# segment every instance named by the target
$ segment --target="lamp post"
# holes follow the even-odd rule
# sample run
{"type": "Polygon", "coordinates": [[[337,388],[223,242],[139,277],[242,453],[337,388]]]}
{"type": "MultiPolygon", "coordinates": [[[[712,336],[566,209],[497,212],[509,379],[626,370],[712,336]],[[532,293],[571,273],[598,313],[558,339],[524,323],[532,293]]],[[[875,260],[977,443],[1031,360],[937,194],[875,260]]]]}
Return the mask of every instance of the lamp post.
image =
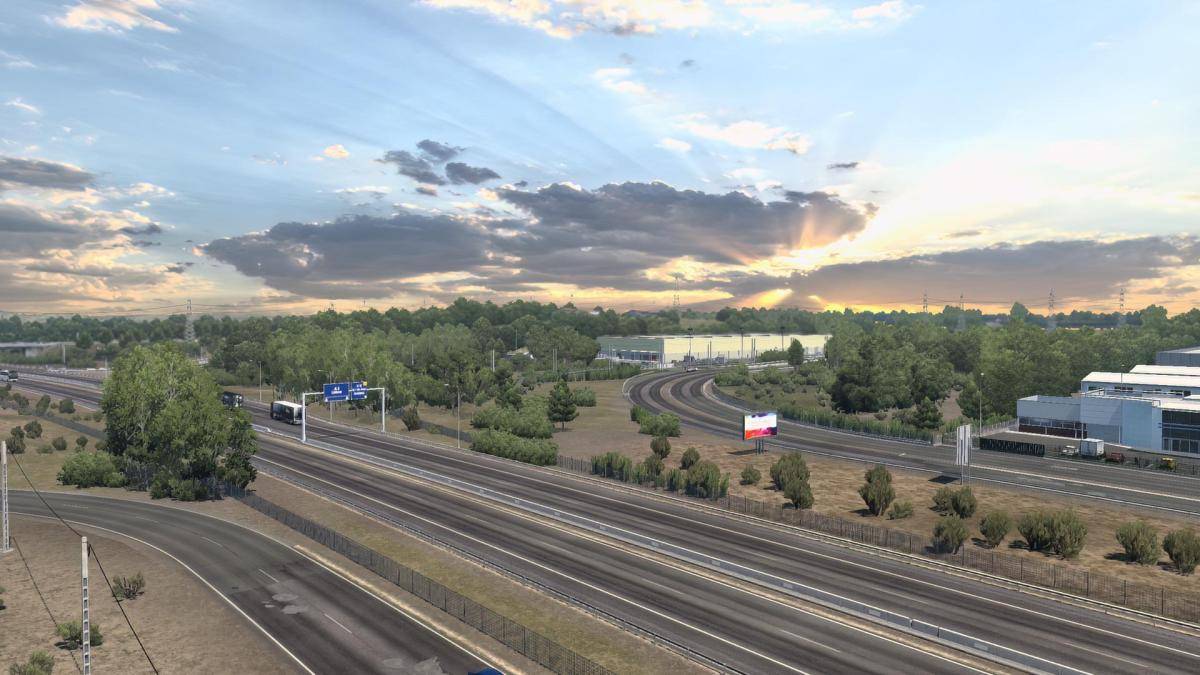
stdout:
{"type": "Polygon", "coordinates": [[[981,443],[982,433],[982,410],[983,388],[984,372],[980,370],[980,379],[978,401],[978,433],[977,431],[981,443]]]}
{"type": "MultiPolygon", "coordinates": [[[[461,385],[456,385],[456,448],[461,449],[461,385]]],[[[445,382],[444,387],[449,388],[450,384],[445,382]]]]}
{"type": "Polygon", "coordinates": [[[262,381],[261,362],[257,362],[258,370],[258,400],[260,404],[262,401],[262,381]]]}

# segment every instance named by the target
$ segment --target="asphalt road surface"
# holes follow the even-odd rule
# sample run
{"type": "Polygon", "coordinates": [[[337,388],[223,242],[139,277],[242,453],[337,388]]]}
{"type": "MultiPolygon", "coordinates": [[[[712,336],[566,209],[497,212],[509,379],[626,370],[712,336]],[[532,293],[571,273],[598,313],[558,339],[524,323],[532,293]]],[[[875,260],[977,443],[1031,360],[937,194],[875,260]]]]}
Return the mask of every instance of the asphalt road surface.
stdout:
{"type": "MultiPolygon", "coordinates": [[[[484,667],[483,661],[403,614],[381,600],[287,546],[244,527],[183,509],[83,494],[42,493],[49,505],[69,522],[104,528],[130,536],[162,549],[190,569],[246,617],[241,630],[266,632],[287,655],[297,671],[320,673],[406,673],[421,663],[423,673],[463,674],[484,667]]],[[[14,514],[52,515],[32,491],[10,491],[10,505],[14,514]]],[[[234,671],[255,672],[254,664],[230,664],[234,671]]]]}
{"type": "MultiPolygon", "coordinates": [[[[1128,468],[1088,461],[1043,458],[976,449],[972,455],[971,478],[976,480],[1190,515],[1200,515],[1200,478],[1176,475],[1164,471],[1128,468]]],[[[845,433],[798,424],[780,419],[779,436],[767,440],[767,448],[775,450],[796,450],[940,474],[959,475],[959,469],[954,463],[954,447],[921,445],[845,433]]],[[[674,413],[689,427],[740,439],[742,411],[714,397],[712,390],[713,372],[700,372],[638,377],[627,389],[632,402],[653,411],[674,413]]]]}
{"type": "MultiPolygon", "coordinates": [[[[608,484],[485,456],[329,425],[312,416],[309,435],[332,444],[481,485],[616,527],[623,527],[794,582],[812,586],[1088,672],[1199,672],[1200,652],[1195,637],[1044,598],[838,546],[827,541],[720,512],[692,508],[694,503],[617,490],[608,484]]],[[[280,469],[303,475],[350,499],[392,510],[400,518],[545,585],[661,635],[708,658],[744,672],[779,672],[786,670],[889,672],[938,672],[963,669],[957,665],[830,620],[679,569],[677,565],[635,554],[628,545],[597,542],[495,505],[417,481],[390,479],[367,467],[344,462],[326,452],[301,449],[294,442],[262,434],[260,459],[280,469]]],[[[251,406],[256,422],[293,437],[298,429],[267,420],[264,407],[251,406]]],[[[39,382],[41,388],[85,400],[87,390],[39,382]]]]}

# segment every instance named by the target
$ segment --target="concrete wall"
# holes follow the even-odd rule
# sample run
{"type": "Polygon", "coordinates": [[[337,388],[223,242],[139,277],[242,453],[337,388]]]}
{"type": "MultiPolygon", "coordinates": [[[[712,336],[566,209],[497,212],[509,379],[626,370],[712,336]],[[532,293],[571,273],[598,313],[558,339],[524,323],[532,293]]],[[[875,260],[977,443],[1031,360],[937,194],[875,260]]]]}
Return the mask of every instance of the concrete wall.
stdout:
{"type": "Polygon", "coordinates": [[[1043,396],[1034,396],[1019,399],[1017,403],[1017,417],[1023,417],[1062,420],[1076,422],[1080,421],[1080,399],[1073,397],[1043,396]]]}

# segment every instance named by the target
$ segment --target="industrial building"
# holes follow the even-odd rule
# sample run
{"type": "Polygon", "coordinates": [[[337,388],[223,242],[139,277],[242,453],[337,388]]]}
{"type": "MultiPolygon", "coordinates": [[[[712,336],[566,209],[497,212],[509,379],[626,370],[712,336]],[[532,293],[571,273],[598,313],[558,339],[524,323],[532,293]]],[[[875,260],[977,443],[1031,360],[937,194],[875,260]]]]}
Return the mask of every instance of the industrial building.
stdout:
{"type": "Polygon", "coordinates": [[[1075,438],[1095,438],[1134,448],[1193,457],[1200,455],[1200,366],[1158,365],[1139,365],[1129,373],[1093,372],[1082,380],[1080,392],[1077,396],[1032,396],[1020,399],[1017,406],[1019,431],[1075,438]]]}
{"type": "Polygon", "coordinates": [[[715,334],[686,335],[604,336],[598,338],[600,349],[597,358],[620,362],[638,363],[664,368],[696,362],[717,363],[731,361],[755,361],[762,352],[769,350],[786,350],[794,340],[803,345],[807,359],[823,358],[825,345],[830,335],[777,333],[715,334]]]}
{"type": "Polygon", "coordinates": [[[1163,351],[1157,353],[1156,358],[1156,364],[1162,366],[1173,366],[1196,367],[1200,368],[1200,346],[1180,349],[1163,351]]]}

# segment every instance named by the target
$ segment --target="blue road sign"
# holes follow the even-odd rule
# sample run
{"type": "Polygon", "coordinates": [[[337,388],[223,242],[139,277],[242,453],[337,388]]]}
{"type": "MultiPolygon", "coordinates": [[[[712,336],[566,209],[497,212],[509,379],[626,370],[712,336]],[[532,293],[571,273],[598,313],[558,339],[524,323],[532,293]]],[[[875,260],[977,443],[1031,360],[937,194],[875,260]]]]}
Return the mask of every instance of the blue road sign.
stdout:
{"type": "Polygon", "coordinates": [[[349,396],[350,400],[364,400],[367,396],[367,383],[360,381],[348,383],[349,387],[349,396]]]}
{"type": "Polygon", "coordinates": [[[330,383],[323,386],[323,394],[325,402],[338,402],[348,400],[350,387],[347,383],[330,383]]]}

